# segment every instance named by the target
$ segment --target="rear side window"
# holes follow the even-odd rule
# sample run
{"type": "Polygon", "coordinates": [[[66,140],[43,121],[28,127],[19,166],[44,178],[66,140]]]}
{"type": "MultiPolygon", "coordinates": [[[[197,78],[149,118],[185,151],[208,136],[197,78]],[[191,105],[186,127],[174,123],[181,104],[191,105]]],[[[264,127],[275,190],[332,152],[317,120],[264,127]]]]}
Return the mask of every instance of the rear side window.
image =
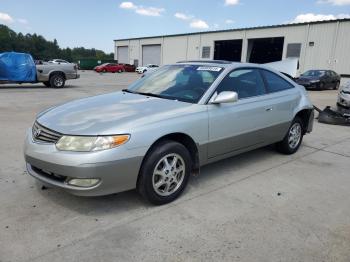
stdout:
{"type": "Polygon", "coordinates": [[[267,89],[269,93],[277,92],[293,88],[294,86],[290,83],[281,77],[276,74],[266,70],[261,70],[264,77],[266,81],[267,85],[267,89]]]}
{"type": "Polygon", "coordinates": [[[225,91],[233,91],[238,93],[238,98],[240,99],[258,96],[265,94],[265,89],[263,81],[259,72],[257,69],[252,69],[248,68],[246,69],[238,69],[233,71],[226,76],[219,85],[217,89],[218,93],[225,91]]]}

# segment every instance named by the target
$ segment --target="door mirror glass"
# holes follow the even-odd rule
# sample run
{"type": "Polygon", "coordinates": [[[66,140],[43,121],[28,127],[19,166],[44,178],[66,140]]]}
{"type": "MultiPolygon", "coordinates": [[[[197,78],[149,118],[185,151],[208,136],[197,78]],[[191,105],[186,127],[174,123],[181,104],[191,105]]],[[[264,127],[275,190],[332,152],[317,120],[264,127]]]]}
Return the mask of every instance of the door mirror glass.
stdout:
{"type": "Polygon", "coordinates": [[[215,97],[211,103],[214,104],[231,103],[237,102],[238,100],[238,94],[236,92],[230,91],[224,91],[222,92],[221,92],[215,97]]]}

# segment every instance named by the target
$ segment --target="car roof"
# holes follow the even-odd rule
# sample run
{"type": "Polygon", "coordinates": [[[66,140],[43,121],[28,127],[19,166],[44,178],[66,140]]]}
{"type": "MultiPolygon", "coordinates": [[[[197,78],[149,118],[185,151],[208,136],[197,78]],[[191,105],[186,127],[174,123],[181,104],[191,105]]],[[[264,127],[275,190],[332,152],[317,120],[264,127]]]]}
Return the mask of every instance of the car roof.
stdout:
{"type": "Polygon", "coordinates": [[[243,63],[245,62],[235,62],[220,60],[196,60],[194,61],[181,61],[173,65],[185,64],[190,65],[196,65],[208,67],[217,67],[224,68],[224,70],[232,70],[249,67],[250,68],[257,68],[267,70],[274,73],[279,75],[288,80],[292,79],[292,77],[287,73],[283,73],[282,71],[278,70],[267,64],[243,63]]]}
{"type": "Polygon", "coordinates": [[[267,69],[271,71],[276,71],[267,65],[251,63],[238,62],[234,62],[222,60],[194,60],[192,61],[182,61],[175,63],[177,64],[181,64],[198,65],[216,67],[229,68],[248,67],[255,67],[260,68],[267,69]]]}

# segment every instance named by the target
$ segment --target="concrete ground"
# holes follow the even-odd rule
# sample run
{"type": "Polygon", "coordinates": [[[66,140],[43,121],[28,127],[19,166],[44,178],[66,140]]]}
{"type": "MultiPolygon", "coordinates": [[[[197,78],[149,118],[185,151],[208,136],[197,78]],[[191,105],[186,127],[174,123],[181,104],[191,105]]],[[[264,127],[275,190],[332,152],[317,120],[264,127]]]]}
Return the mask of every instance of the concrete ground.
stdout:
{"type": "MultiPolygon", "coordinates": [[[[131,73],[101,75],[91,72],[81,72],[81,79],[69,82],[66,89],[52,89],[39,85],[11,86],[0,86],[0,261],[192,261],[316,261],[350,261],[350,128],[315,123],[313,133],[305,137],[302,147],[295,155],[287,156],[277,153],[270,146],[204,167],[200,176],[191,179],[187,189],[178,200],[165,206],[155,207],[144,202],[135,191],[131,191],[105,197],[91,198],[76,197],[56,189],[41,190],[41,185],[26,173],[22,153],[22,146],[25,130],[32,125],[37,112],[53,105],[74,99],[118,90],[125,87],[138,76],[131,73]]],[[[337,91],[314,91],[309,93],[315,105],[334,105],[337,91]]]]}

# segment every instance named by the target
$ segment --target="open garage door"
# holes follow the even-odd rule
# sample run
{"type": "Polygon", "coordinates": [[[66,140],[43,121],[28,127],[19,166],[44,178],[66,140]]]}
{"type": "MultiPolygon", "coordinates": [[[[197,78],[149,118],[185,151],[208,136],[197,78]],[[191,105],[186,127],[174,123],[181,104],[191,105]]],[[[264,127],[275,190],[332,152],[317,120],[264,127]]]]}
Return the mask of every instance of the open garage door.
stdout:
{"type": "Polygon", "coordinates": [[[242,39],[238,39],[240,40],[231,40],[215,41],[214,58],[216,60],[223,60],[239,62],[241,61],[242,47],[242,39]]]}
{"type": "Polygon", "coordinates": [[[118,63],[129,63],[128,50],[128,46],[119,46],[121,47],[117,47],[117,55],[118,63]]]}
{"type": "Polygon", "coordinates": [[[272,38],[266,38],[250,39],[248,40],[247,61],[253,63],[257,63],[259,64],[273,62],[282,60],[284,40],[284,37],[276,37],[272,38]]]}
{"type": "Polygon", "coordinates": [[[161,45],[143,45],[142,48],[142,65],[153,64],[160,65],[161,61],[161,45]]]}

